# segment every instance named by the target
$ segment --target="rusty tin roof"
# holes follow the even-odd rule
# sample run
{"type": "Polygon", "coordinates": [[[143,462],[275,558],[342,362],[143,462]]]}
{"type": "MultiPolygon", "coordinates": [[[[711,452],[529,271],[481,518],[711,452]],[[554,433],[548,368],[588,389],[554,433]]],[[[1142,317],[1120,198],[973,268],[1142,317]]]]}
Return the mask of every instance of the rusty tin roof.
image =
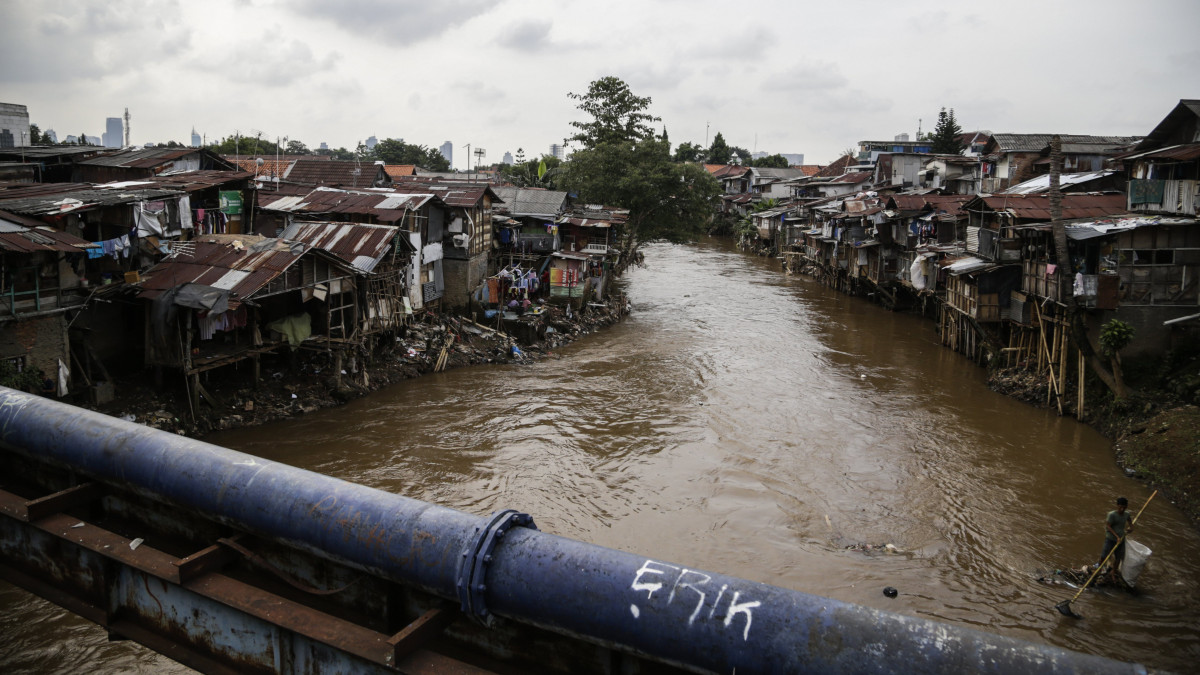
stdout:
{"type": "Polygon", "coordinates": [[[357,270],[364,273],[370,273],[389,250],[399,228],[394,226],[353,223],[321,222],[296,222],[285,229],[280,238],[295,241],[300,241],[314,248],[325,250],[348,262],[357,270]]]}

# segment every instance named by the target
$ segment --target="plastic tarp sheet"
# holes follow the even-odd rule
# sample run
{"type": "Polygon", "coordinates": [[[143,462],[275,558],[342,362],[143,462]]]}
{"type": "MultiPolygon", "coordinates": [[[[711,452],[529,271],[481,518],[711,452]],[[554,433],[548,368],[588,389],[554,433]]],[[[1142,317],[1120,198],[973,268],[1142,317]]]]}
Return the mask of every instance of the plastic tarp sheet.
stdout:
{"type": "Polygon", "coordinates": [[[174,291],[172,300],[175,305],[208,311],[213,314],[219,314],[228,310],[228,300],[230,291],[201,284],[188,283],[178,287],[174,291]]]}
{"type": "Polygon", "coordinates": [[[284,335],[290,345],[295,347],[312,335],[311,318],[306,312],[295,315],[289,316],[272,322],[267,325],[269,329],[284,335]]]}

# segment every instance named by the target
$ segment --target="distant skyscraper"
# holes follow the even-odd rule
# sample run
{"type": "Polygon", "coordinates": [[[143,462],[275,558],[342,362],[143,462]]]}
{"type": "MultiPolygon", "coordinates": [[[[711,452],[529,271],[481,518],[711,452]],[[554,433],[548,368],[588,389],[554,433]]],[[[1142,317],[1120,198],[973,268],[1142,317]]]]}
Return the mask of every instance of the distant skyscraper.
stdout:
{"type": "Polygon", "coordinates": [[[506,151],[503,156],[502,163],[508,165],[512,165],[514,162],[511,152],[506,151]]]}
{"type": "Polygon", "coordinates": [[[30,128],[28,111],[26,105],[0,103],[0,147],[14,147],[29,145],[30,139],[30,128]]]}
{"type": "Polygon", "coordinates": [[[110,148],[122,147],[123,143],[123,124],[120,117],[110,117],[106,119],[106,130],[102,135],[102,146],[110,148]]]}
{"type": "Polygon", "coordinates": [[[329,148],[327,142],[321,142],[319,145],[319,149],[322,150],[329,150],[329,148]]]}
{"type": "Polygon", "coordinates": [[[191,132],[191,140],[190,147],[200,147],[202,144],[202,140],[200,134],[197,133],[194,127],[191,132]]]}
{"type": "Polygon", "coordinates": [[[56,132],[52,129],[47,129],[43,134],[44,138],[46,139],[51,143],[57,144],[58,142],[56,132]]]}
{"type": "Polygon", "coordinates": [[[790,166],[800,166],[804,164],[804,153],[781,153],[784,158],[788,161],[790,166]]]}
{"type": "Polygon", "coordinates": [[[102,146],[102,138],[98,136],[85,136],[85,139],[89,145],[98,146],[102,146]]]}
{"type": "Polygon", "coordinates": [[[451,166],[453,166],[453,161],[452,157],[453,153],[453,144],[448,139],[440,146],[439,151],[451,166]]]}
{"type": "Polygon", "coordinates": [[[565,159],[565,146],[558,144],[550,144],[550,154],[557,158],[561,160],[565,159]]]}
{"type": "Polygon", "coordinates": [[[370,150],[374,149],[378,142],[377,138],[373,134],[367,138],[365,142],[365,146],[370,150]]]}

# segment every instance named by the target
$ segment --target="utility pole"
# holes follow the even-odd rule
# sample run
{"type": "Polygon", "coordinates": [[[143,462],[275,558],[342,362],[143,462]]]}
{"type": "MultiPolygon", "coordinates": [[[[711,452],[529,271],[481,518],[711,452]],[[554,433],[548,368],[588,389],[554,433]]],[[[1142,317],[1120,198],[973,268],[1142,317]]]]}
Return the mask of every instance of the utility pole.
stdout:
{"type": "Polygon", "coordinates": [[[130,145],[130,125],[131,115],[127,106],[124,113],[124,145],[128,148],[130,145]]]}
{"type": "Polygon", "coordinates": [[[468,164],[467,170],[468,175],[468,179],[470,178],[471,168],[471,144],[467,142],[466,147],[467,148],[468,164]]]}
{"type": "Polygon", "coordinates": [[[708,149],[709,143],[708,139],[709,131],[709,124],[706,120],[706,130],[705,143],[704,147],[708,149]]]}

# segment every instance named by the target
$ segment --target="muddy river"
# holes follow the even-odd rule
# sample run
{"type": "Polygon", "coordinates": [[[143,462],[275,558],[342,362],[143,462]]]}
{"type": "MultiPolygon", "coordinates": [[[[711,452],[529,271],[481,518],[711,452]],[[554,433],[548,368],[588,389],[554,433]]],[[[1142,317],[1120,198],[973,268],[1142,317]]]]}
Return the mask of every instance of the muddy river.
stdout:
{"type": "MultiPolygon", "coordinates": [[[[481,366],[407,381],[347,405],[274,425],[222,433],[209,441],[375,487],[482,515],[504,507],[529,512],[542,530],[637,553],[880,608],[1163,668],[1188,672],[1200,658],[1200,534],[1165,498],[1154,499],[1134,536],[1154,550],[1136,595],[1088,591],[1074,606],[1086,620],[1067,620],[1052,608],[1074,592],[1035,581],[1053,568],[1094,561],[1103,542],[1103,518],[1115,496],[1126,495],[1135,512],[1151,492],[1116,467],[1109,444],[1090,428],[988,391],[983,372],[937,344],[933,324],[834,293],[807,279],[780,274],[777,261],[743,255],[721,240],[690,246],[650,245],[645,268],[632,270],[623,281],[635,310],[623,323],[575,342],[548,360],[526,366],[481,366]],[[882,595],[885,585],[900,590],[895,599],[882,595]]],[[[0,657],[19,668],[49,672],[87,664],[94,673],[184,669],[128,643],[107,643],[103,632],[15,589],[3,586],[0,657]]]]}

